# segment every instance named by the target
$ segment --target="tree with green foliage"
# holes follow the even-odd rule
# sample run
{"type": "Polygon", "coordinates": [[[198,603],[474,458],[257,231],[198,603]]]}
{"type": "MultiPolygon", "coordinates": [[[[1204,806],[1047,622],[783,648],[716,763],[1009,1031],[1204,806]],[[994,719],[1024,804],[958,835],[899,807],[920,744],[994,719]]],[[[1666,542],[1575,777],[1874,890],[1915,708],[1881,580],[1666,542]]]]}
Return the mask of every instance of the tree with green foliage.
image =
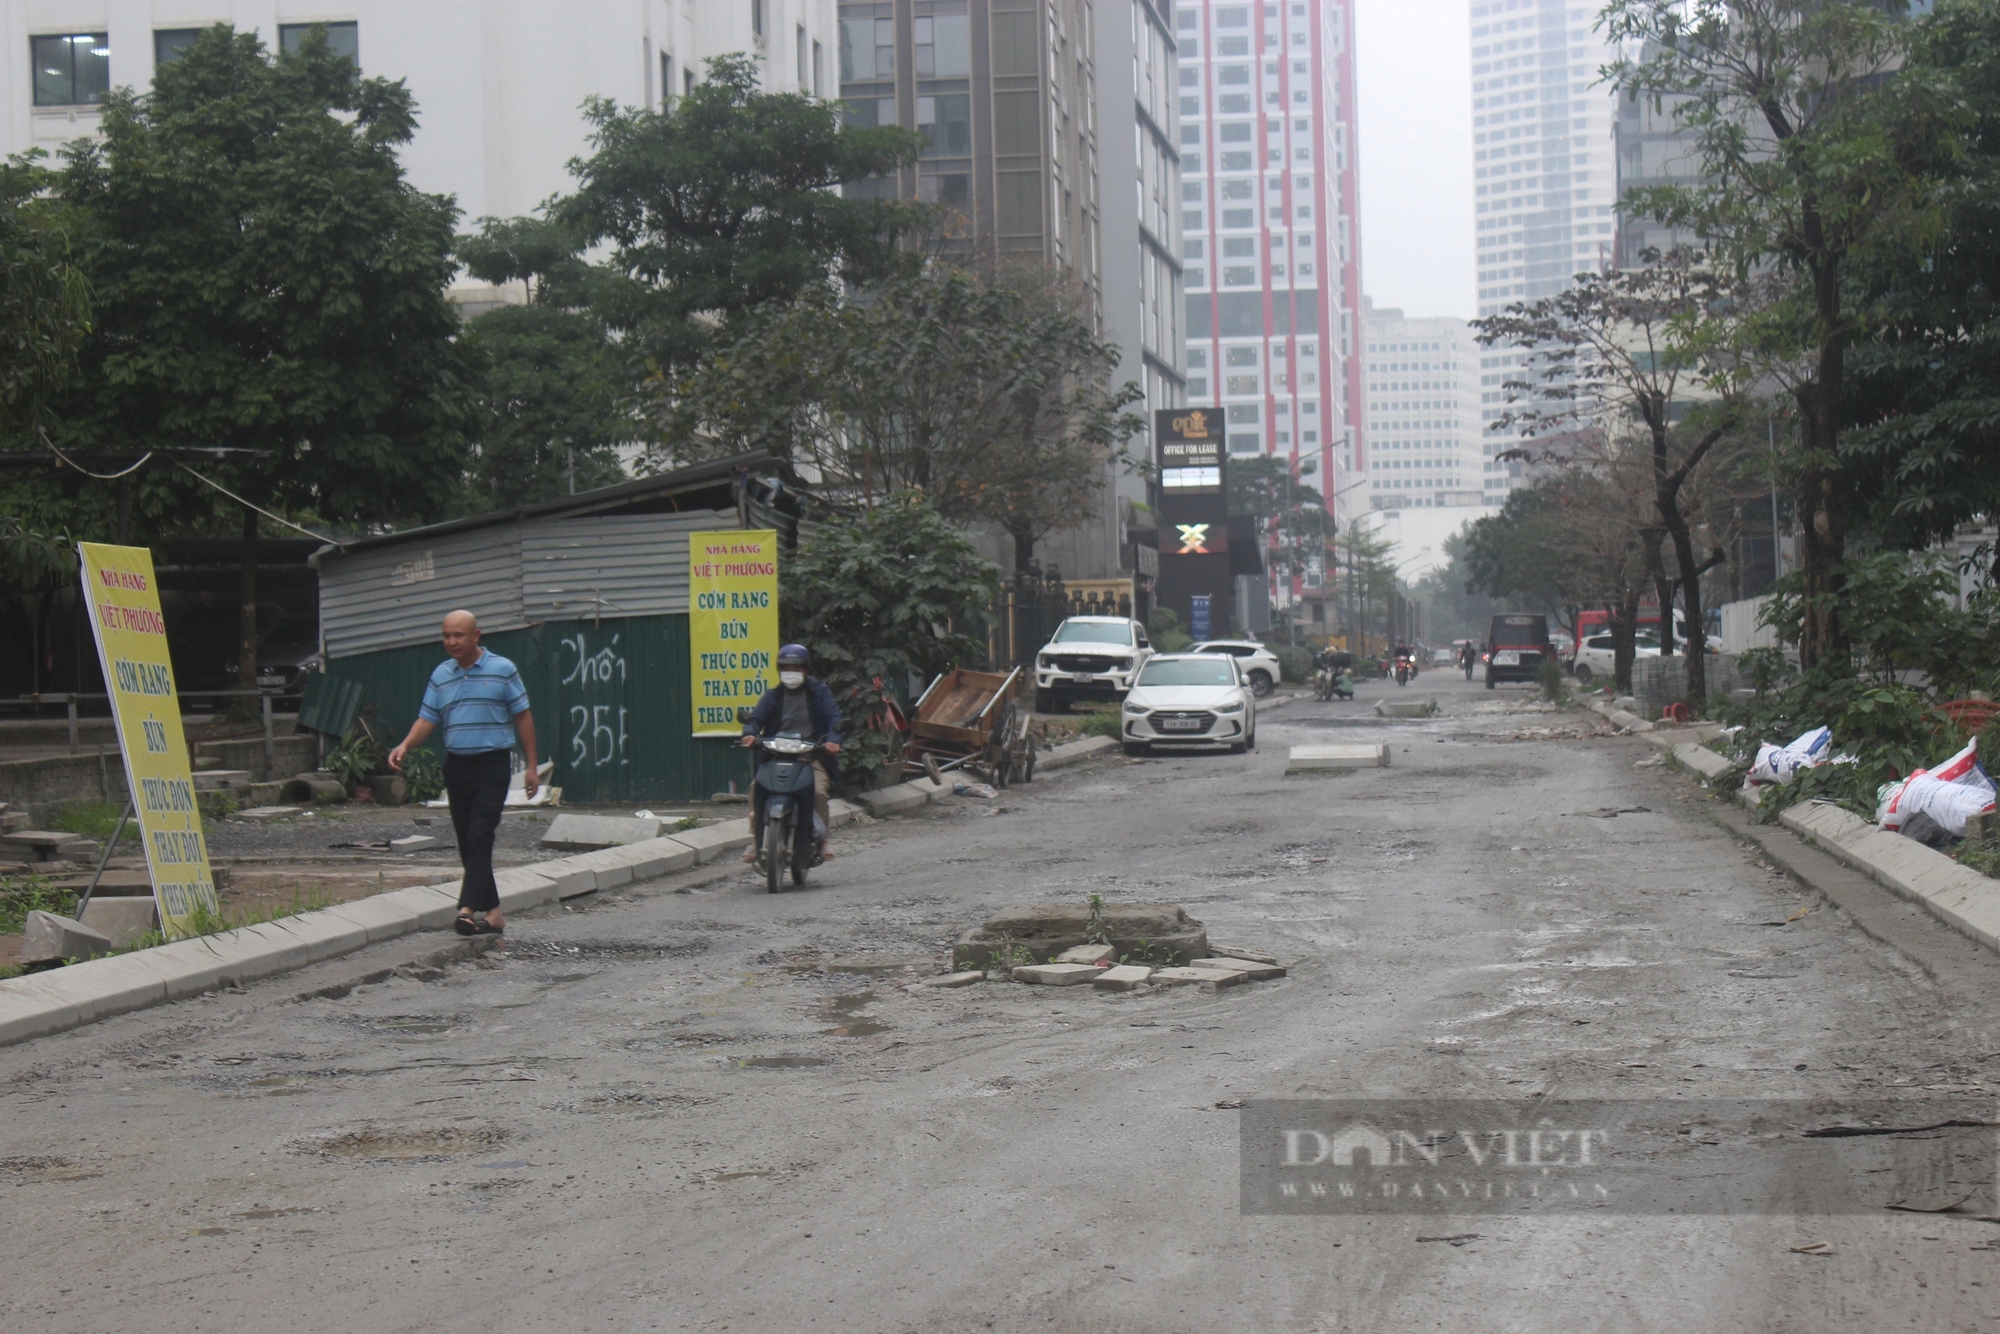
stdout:
{"type": "Polygon", "coordinates": [[[484,359],[473,432],[478,446],[470,464],[465,509],[489,509],[516,506],[619,482],[626,476],[615,447],[635,439],[639,425],[625,406],[630,396],[623,378],[624,361],[593,313],[560,309],[539,300],[523,305],[502,306],[472,320],[465,336],[484,359]]]}
{"type": "Polygon", "coordinates": [[[881,718],[891,696],[890,683],[908,671],[927,678],[983,654],[984,646],[961,629],[987,617],[998,595],[999,573],[924,495],[901,491],[855,516],[819,525],[780,561],[780,601],[784,639],[804,643],[813,654],[814,672],[832,688],[849,728],[842,762],[847,780],[859,779],[880,768],[889,753],[881,718]]]}
{"type": "MultiPolygon", "coordinates": [[[[115,90],[106,100],[99,139],[70,145],[56,195],[76,215],[76,258],[94,296],[95,328],[81,349],[77,372],[50,406],[50,435],[62,444],[142,452],[156,446],[218,446],[259,451],[255,461],[206,464],[202,471],[254,505],[362,525],[439,514],[454,497],[462,478],[471,362],[445,291],[453,276],[453,203],[410,187],[396,155],[416,129],[415,105],[402,83],[362,78],[317,29],[295,54],[270,55],[256,35],[216,26],[159,69],[150,95],[115,90]]],[[[204,528],[232,506],[192,478],[160,468],[146,474],[143,500],[158,524],[204,528]]],[[[237,505],[243,549],[242,683],[255,685],[257,510],[237,505]]]]}
{"type": "MultiPolygon", "coordinates": [[[[1858,512],[1879,540],[1913,550],[1947,538],[1964,524],[2000,514],[2000,7],[1988,2],[1945,5],[1914,30],[1905,75],[1945,90],[1970,113],[1969,133],[1936,138],[1924,171],[1935,183],[1932,200],[1942,214],[1942,227],[1914,238],[1915,244],[1869,251],[1851,267],[1853,299],[1870,313],[1870,336],[1853,348],[1848,378],[1851,430],[1843,440],[1843,461],[1854,478],[1858,512]]],[[[1989,552],[1988,579],[2000,584],[2000,546],[1989,552]]]]}
{"type": "Polygon", "coordinates": [[[72,255],[73,211],[50,193],[55,180],[35,152],[0,165],[0,435],[15,436],[34,427],[49,396],[68,379],[91,324],[89,284],[72,255]]]}
{"type": "Polygon", "coordinates": [[[1625,96],[1674,99],[1678,121],[1695,134],[1700,183],[1635,190],[1623,203],[1625,211],[1689,230],[1743,279],[1758,274],[1767,289],[1746,340],[1763,372],[1781,381],[1798,408],[1797,449],[1788,466],[1800,520],[1801,572],[1810,596],[1799,646],[1804,663],[1845,659],[1849,645],[1840,621],[1843,560],[1856,497],[1842,458],[1849,357],[1865,326],[1850,283],[1854,265],[1935,234],[1941,216],[1925,166],[1946,142],[1960,137],[1968,110],[1952,91],[1907,62],[1913,30],[1906,0],[1610,0],[1597,23],[1607,40],[1635,53],[1607,70],[1614,88],[1625,96]]]}
{"type": "MultiPolygon", "coordinates": [[[[1289,588],[1291,579],[1305,580],[1316,570],[1324,577],[1336,526],[1319,491],[1294,474],[1291,460],[1273,454],[1229,459],[1226,471],[1228,513],[1256,518],[1266,558],[1281,571],[1282,586],[1289,588]]],[[[1312,460],[1306,460],[1305,468],[1316,467],[1312,460]]]]}
{"type": "Polygon", "coordinates": [[[1140,467],[1126,443],[1145,423],[1125,409],[1142,396],[1136,384],[1108,385],[1119,355],[1071,300],[1018,269],[989,280],[936,264],[918,274],[889,280],[850,299],[823,291],[752,313],[731,325],[713,349],[685,372],[665,379],[655,406],[662,465],[764,448],[859,492],[864,499],[903,490],[921,493],[950,521],[995,523],[1012,537],[1015,569],[1025,571],[1040,538],[1088,518],[1112,466],[1140,467]]]}
{"type": "Polygon", "coordinates": [[[842,104],[792,92],[760,92],[757,65],[743,54],[711,58],[706,81],[657,109],[622,108],[600,97],[585,103],[592,152],[568,164],[578,189],[548,201],[534,219],[484,220],[480,234],[462,239],[458,251],[472,274],[492,282],[530,281],[539,300],[562,310],[589,310],[612,334],[633,380],[691,362],[734,317],[763,304],[781,305],[839,282],[866,284],[912,268],[917,257],[898,243],[916,234],[931,216],[927,206],[891,199],[846,197],[838,187],[896,171],[918,157],[919,137],[894,127],[856,128],[844,124],[842,104]]]}

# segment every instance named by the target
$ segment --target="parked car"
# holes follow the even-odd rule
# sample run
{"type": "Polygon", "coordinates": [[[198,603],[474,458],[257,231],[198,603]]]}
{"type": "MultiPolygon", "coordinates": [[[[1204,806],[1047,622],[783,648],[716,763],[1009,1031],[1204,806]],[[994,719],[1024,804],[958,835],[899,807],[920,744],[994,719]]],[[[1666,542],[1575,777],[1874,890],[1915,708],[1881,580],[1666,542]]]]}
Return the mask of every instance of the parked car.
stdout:
{"type": "Polygon", "coordinates": [[[1255,640],[1212,640],[1190,645],[1186,653],[1224,654],[1235,658],[1258,698],[1267,697],[1282,678],[1281,666],[1274,652],[1255,640]]]}
{"type": "Polygon", "coordinates": [[[1125,697],[1137,673],[1154,654],[1144,627],[1137,621],[1126,617],[1078,616],[1066,618],[1035,657],[1035,710],[1044,713],[1060,713],[1080,698],[1117,702],[1125,697]]]}
{"type": "Polygon", "coordinates": [[[1438,648],[1431,651],[1430,660],[1432,667],[1450,667],[1456,663],[1456,654],[1454,650],[1447,648],[1438,648]]]}
{"type": "Polygon", "coordinates": [[[1487,643],[1485,683],[1489,690],[1502,681],[1536,681],[1542,662],[1550,650],[1546,617],[1521,613],[1492,616],[1487,643]]]}
{"type": "Polygon", "coordinates": [[[1238,754],[1255,746],[1256,694],[1237,659],[1226,655],[1186,653],[1152,656],[1141,669],[1122,706],[1122,742],[1126,755],[1146,755],[1154,744],[1222,744],[1238,754]]]}
{"type": "MultiPolygon", "coordinates": [[[[1608,635],[1594,635],[1586,639],[1576,655],[1574,674],[1579,683],[1589,683],[1597,677],[1613,677],[1615,670],[1614,636],[1608,635]]],[[[1658,657],[1660,652],[1658,641],[1648,636],[1634,636],[1635,657],[1658,657]]]]}

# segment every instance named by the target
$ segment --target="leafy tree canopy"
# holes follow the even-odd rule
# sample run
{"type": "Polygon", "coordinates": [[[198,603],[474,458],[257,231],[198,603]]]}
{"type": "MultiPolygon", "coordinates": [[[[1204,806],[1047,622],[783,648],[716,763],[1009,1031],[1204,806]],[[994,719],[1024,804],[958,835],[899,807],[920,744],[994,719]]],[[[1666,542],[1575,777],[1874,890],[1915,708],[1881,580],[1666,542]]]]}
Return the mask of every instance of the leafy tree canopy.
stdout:
{"type": "Polygon", "coordinates": [[[515,506],[622,481],[626,477],[614,447],[635,438],[635,422],[621,407],[624,396],[620,361],[602,325],[589,314],[538,304],[503,307],[477,317],[468,328],[468,339],[486,361],[474,432],[478,442],[464,503],[470,509],[515,506]]]}

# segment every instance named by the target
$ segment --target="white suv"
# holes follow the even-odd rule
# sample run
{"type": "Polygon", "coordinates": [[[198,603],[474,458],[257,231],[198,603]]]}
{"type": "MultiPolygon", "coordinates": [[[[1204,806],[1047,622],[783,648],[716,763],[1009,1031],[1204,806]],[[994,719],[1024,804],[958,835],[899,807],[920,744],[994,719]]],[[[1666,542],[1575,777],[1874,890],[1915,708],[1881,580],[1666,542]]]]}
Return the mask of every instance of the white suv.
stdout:
{"type": "Polygon", "coordinates": [[[1270,648],[1254,640],[1211,640],[1193,644],[1184,653],[1228,655],[1237,659],[1247,681],[1260,699],[1269,695],[1282,677],[1281,664],[1270,648]]]}
{"type": "Polygon", "coordinates": [[[1154,652],[1141,623],[1126,617],[1078,616],[1065,619],[1037,654],[1035,664],[1036,712],[1063,712],[1074,700],[1091,699],[1115,702],[1124,698],[1137,674],[1154,652]]]}

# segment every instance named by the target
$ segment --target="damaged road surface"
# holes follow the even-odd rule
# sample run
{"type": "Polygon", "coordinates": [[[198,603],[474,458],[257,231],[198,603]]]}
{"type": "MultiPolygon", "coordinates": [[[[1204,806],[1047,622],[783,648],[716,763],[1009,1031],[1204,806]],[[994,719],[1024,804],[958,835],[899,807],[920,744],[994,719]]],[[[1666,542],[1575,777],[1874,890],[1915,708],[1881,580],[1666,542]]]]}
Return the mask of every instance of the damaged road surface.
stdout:
{"type": "MultiPolygon", "coordinates": [[[[1360,702],[1294,704],[1263,719],[1260,752],[1115,759],[852,831],[804,890],[772,896],[733,863],[513,919],[506,951],[333,987],[300,976],[134,1014],[0,1052],[0,1188],[10,1245],[0,1315],[10,1330],[854,1330],[1416,1330],[1984,1328],[2000,1314],[2000,1228],[1986,1180],[1858,1183],[1883,1197],[1863,1210],[1673,1215],[1585,1210],[1245,1212],[1238,1130],[1270,1099],[1672,1100],[1691,1109],[1674,1134],[1706,1175],[1730,1181],[1733,1135],[1703,1130],[1702,1101],[1891,1102],[1918,1128],[2000,1103],[2000,963],[1939,928],[1915,951],[1873,937],[1707,817],[1706,801],[1633,738],[1591,737],[1576,717],[1439,674],[1437,717],[1377,718],[1360,702]],[[950,971],[953,942],[1010,909],[1101,898],[1181,907],[1217,940],[1281,959],[1288,975],[1232,988],[907,984],[950,971]],[[1284,774],[1290,746],[1390,745],[1390,767],[1284,774]]],[[[384,945],[344,965],[358,978],[384,945]]]]}

